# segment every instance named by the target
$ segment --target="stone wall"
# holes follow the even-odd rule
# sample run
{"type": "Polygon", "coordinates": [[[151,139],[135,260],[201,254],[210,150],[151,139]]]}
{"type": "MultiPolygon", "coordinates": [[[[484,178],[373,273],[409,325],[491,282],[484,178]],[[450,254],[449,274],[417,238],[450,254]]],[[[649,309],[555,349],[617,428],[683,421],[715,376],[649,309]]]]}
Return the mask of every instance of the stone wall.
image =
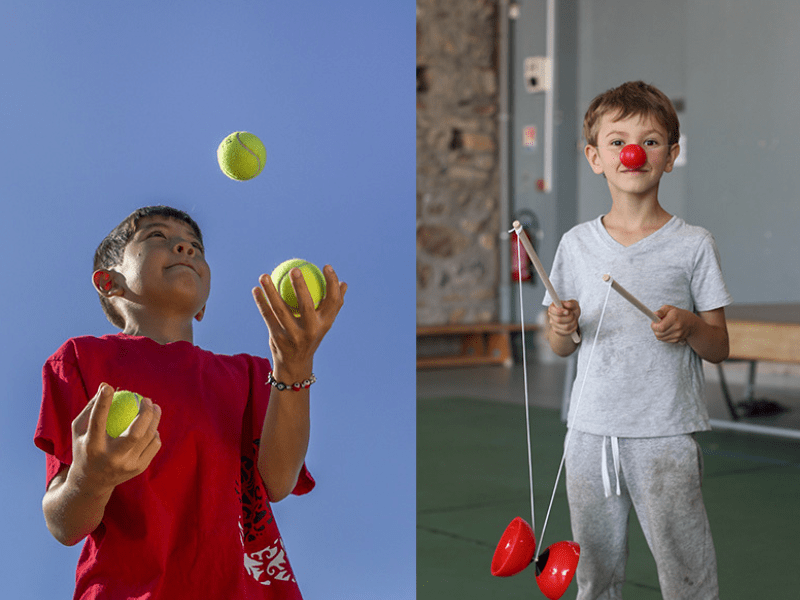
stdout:
{"type": "Polygon", "coordinates": [[[498,319],[499,212],[497,0],[417,0],[417,321],[419,325],[486,322],[498,319]]]}

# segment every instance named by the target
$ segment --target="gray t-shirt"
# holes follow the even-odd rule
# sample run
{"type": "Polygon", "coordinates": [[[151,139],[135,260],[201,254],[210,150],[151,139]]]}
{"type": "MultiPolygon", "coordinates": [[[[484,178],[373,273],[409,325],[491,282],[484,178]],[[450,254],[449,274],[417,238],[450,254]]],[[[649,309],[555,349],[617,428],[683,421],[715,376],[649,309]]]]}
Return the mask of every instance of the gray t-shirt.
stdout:
{"type": "MultiPolygon", "coordinates": [[[[708,414],[704,399],[702,361],[690,346],[657,341],[650,327],[651,320],[615,291],[611,291],[576,419],[575,411],[609,284],[601,278],[607,273],[654,312],[665,304],[695,312],[710,311],[730,304],[732,299],[723,281],[718,252],[712,236],[708,231],[673,216],[661,229],[627,248],[612,238],[602,223],[601,217],[574,227],[564,235],[558,247],[550,278],[561,300],[577,299],[581,308],[580,326],[582,341],[578,351],[577,373],[572,392],[569,415],[569,426],[590,434],[623,437],[654,437],[676,435],[709,429],[708,414]]],[[[552,301],[547,293],[543,303],[547,307],[552,301]]]]}

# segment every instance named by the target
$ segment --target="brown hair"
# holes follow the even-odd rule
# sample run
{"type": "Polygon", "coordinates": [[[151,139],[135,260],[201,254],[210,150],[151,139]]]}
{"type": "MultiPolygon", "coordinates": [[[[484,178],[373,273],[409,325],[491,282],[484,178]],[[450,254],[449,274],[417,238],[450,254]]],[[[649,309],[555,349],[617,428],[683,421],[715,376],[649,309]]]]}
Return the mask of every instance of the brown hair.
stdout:
{"type": "MultiPolygon", "coordinates": [[[[198,225],[188,214],[180,210],[166,206],[151,206],[138,209],[127,217],[105,237],[98,247],[94,255],[93,272],[102,269],[109,269],[122,263],[125,249],[130,240],[137,231],[140,221],[147,217],[159,216],[171,218],[184,222],[192,228],[199,241],[203,243],[202,234],[198,225]]],[[[109,321],[120,329],[126,328],[124,319],[107,298],[99,294],[101,306],[109,321]]]]}
{"type": "Polygon", "coordinates": [[[678,143],[680,136],[678,116],[672,103],[665,94],[653,86],[640,81],[626,82],[619,87],[610,89],[599,95],[591,102],[584,118],[583,135],[588,145],[596,146],[601,117],[605,115],[614,114],[614,121],[633,116],[651,116],[666,129],[669,145],[678,143]]]}

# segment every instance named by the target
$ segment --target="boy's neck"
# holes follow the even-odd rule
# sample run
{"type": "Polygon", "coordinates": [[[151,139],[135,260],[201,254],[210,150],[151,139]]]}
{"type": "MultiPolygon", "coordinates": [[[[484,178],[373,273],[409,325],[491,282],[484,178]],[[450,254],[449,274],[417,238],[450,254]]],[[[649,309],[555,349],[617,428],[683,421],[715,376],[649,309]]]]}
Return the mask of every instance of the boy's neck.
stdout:
{"type": "Polygon", "coordinates": [[[188,322],[184,321],[161,319],[139,315],[135,319],[128,318],[126,321],[126,326],[123,332],[127,335],[147,337],[161,344],[166,344],[178,341],[185,341],[193,343],[193,328],[191,318],[188,322]]]}
{"type": "Polygon", "coordinates": [[[629,246],[654,233],[666,224],[672,217],[659,203],[656,196],[645,198],[618,194],[612,198],[612,208],[602,219],[602,223],[610,235],[623,246],[629,246]]]}

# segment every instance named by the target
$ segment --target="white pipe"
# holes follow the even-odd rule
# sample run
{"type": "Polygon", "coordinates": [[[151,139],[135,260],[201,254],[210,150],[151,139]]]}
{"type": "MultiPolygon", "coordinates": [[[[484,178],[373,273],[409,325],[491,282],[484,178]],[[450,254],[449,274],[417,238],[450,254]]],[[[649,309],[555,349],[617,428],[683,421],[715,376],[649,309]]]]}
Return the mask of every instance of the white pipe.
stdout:
{"type": "Polygon", "coordinates": [[[739,422],[711,419],[710,424],[714,430],[729,430],[766,435],[791,438],[796,439],[800,439],[800,431],[792,429],[765,426],[739,422]]]}
{"type": "Polygon", "coordinates": [[[509,75],[509,11],[508,0],[500,0],[499,9],[500,13],[499,42],[500,49],[499,68],[499,115],[498,126],[500,182],[499,198],[500,206],[500,242],[499,246],[500,260],[500,287],[499,310],[501,323],[509,323],[511,319],[511,278],[510,274],[511,262],[509,252],[509,236],[507,225],[510,220],[509,165],[509,75]]]}
{"type": "Polygon", "coordinates": [[[546,25],[547,29],[546,36],[546,52],[549,83],[545,92],[545,137],[544,160],[544,192],[550,192],[553,186],[554,110],[555,82],[555,0],[548,0],[547,5],[546,25]]]}

